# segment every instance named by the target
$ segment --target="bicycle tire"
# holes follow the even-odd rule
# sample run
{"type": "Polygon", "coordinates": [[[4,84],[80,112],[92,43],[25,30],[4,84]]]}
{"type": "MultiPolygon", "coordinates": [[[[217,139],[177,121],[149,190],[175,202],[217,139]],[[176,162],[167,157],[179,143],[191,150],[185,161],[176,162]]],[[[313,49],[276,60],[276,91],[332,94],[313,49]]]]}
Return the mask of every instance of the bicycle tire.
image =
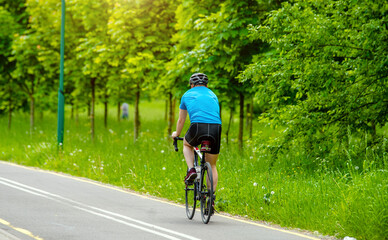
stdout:
{"type": "Polygon", "coordinates": [[[186,203],[186,214],[189,220],[190,218],[190,220],[194,217],[196,206],[197,188],[197,182],[193,182],[195,183],[191,185],[187,185],[186,183],[185,193],[186,203]]]}
{"type": "Polygon", "coordinates": [[[212,215],[213,197],[213,183],[212,170],[210,164],[206,162],[204,167],[203,167],[201,171],[200,186],[199,185],[200,191],[200,198],[201,214],[203,223],[206,224],[208,223],[212,215]],[[209,183],[206,181],[209,180],[209,183]]]}

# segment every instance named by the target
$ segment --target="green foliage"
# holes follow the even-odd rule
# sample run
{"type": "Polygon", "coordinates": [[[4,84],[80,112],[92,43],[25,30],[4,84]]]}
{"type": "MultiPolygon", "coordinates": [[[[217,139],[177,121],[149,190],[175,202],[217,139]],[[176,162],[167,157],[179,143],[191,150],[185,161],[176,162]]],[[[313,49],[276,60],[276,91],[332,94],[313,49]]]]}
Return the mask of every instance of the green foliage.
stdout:
{"type": "Polygon", "coordinates": [[[18,33],[22,31],[22,28],[18,21],[22,21],[21,16],[8,11],[9,10],[13,10],[17,11],[24,5],[20,2],[4,2],[2,1],[0,5],[0,24],[1,22],[0,31],[0,112],[4,111],[2,110],[11,111],[19,107],[22,99],[17,91],[14,91],[14,84],[12,80],[11,74],[15,67],[15,63],[7,59],[11,56],[12,49],[11,47],[14,36],[18,33]],[[14,8],[8,5],[11,4],[20,4],[18,8],[14,8]]]}
{"type": "Polygon", "coordinates": [[[347,130],[366,132],[372,137],[367,139],[369,145],[381,145],[383,137],[375,129],[384,126],[387,121],[388,105],[387,78],[388,67],[387,63],[388,43],[387,17],[388,5],[382,1],[373,2],[361,1],[295,1],[283,4],[279,10],[271,12],[263,25],[250,27],[251,38],[266,41],[271,45],[272,50],[257,56],[255,61],[241,75],[242,81],[249,81],[258,88],[256,95],[270,106],[261,119],[285,127],[283,140],[279,143],[283,146],[304,145],[307,151],[315,157],[331,153],[335,154],[347,138],[347,130]]]}
{"type": "MultiPolygon", "coordinates": [[[[246,217],[255,220],[262,220],[290,228],[301,228],[340,238],[351,236],[360,240],[365,239],[373,240],[384,239],[387,234],[387,222],[388,172],[381,163],[388,163],[387,148],[384,153],[368,148],[368,158],[359,164],[355,161],[353,153],[357,148],[366,148],[351,135],[351,147],[346,149],[352,157],[343,169],[332,171],[327,169],[326,162],[321,162],[321,169],[309,169],[309,159],[296,154],[299,150],[297,146],[289,153],[280,154],[282,161],[274,162],[271,154],[264,149],[268,147],[265,143],[266,139],[279,135],[266,125],[255,123],[255,133],[263,144],[248,143],[243,154],[238,150],[236,141],[232,140],[233,144],[227,145],[223,136],[222,141],[222,148],[218,164],[219,181],[216,193],[216,210],[246,217]]],[[[90,139],[87,114],[82,112],[78,123],[67,116],[63,152],[58,155],[56,143],[56,121],[55,114],[48,114],[44,120],[37,119],[35,134],[30,136],[27,117],[22,114],[17,114],[14,131],[6,131],[5,118],[0,118],[0,132],[5,133],[0,140],[0,158],[20,164],[68,173],[76,176],[80,176],[144,193],[169,199],[184,205],[183,177],[186,171],[186,166],[182,152],[175,153],[171,141],[167,141],[162,130],[166,123],[162,120],[163,112],[163,101],[142,102],[143,132],[137,142],[133,144],[133,115],[127,121],[115,122],[107,129],[102,128],[103,110],[100,106],[96,112],[96,141],[91,145],[90,139]]],[[[238,131],[233,131],[230,138],[235,139],[238,131]]],[[[110,112],[111,119],[115,116],[114,112],[110,112]]],[[[186,218],[183,211],[182,219],[186,218]]]]}
{"type": "MultiPolygon", "coordinates": [[[[209,87],[216,92],[226,112],[235,112],[238,99],[253,98],[260,126],[242,153],[232,150],[225,153],[225,162],[239,160],[221,166],[222,171],[235,175],[230,169],[237,164],[244,171],[239,180],[249,194],[249,206],[242,201],[237,203],[228,199],[241,198],[233,189],[237,182],[225,180],[225,195],[218,201],[221,209],[240,214],[252,213],[251,217],[269,220],[285,225],[316,229],[329,234],[351,235],[366,239],[376,239],[387,234],[381,229],[385,229],[386,215],[381,203],[386,201],[386,188],[375,187],[377,183],[386,186],[388,94],[387,89],[388,53],[387,4],[383,1],[351,0],[296,0],[290,1],[234,0],[141,0],[66,0],[65,89],[66,102],[78,113],[91,106],[91,78],[96,84],[96,95],[99,100],[112,106],[122,102],[135,102],[135,126],[140,126],[139,116],[151,117],[156,111],[141,113],[137,107],[141,98],[165,98],[166,94],[178,100],[187,89],[189,76],[195,72],[204,72],[210,77],[209,87]],[[333,202],[334,206],[329,206],[316,200],[314,195],[333,202]],[[274,205],[272,191],[282,196],[274,205]],[[266,183],[262,189],[252,188],[253,183],[266,183]],[[364,228],[364,220],[373,214],[371,223],[364,228]],[[368,205],[368,211],[358,211],[359,207],[368,205]],[[316,185],[323,189],[321,193],[315,191],[316,185]],[[315,204],[320,204],[323,208],[314,210],[315,204]],[[312,218],[311,225],[304,220],[312,218]]],[[[29,99],[32,118],[35,104],[39,111],[54,110],[56,105],[59,65],[61,2],[56,0],[0,0],[0,116],[7,111],[9,117],[29,99]]],[[[57,163],[53,142],[47,149],[37,141],[35,152],[23,163],[39,165],[47,161],[48,168],[57,169],[117,184],[131,181],[130,187],[142,191],[162,184],[142,170],[150,167],[134,160],[129,165],[121,164],[114,148],[110,155],[94,150],[107,142],[120,145],[120,151],[128,141],[126,134],[120,140],[115,134],[109,135],[96,124],[98,131],[95,145],[90,148],[86,117],[78,127],[74,127],[67,136],[76,139],[70,144],[73,154],[82,149],[97,153],[93,165],[85,154],[80,160],[66,156],[67,162],[57,163]],[[97,171],[101,164],[101,156],[114,160],[108,178],[104,172],[97,171]],[[131,164],[137,167],[127,172],[131,164]],[[115,171],[119,165],[125,170],[115,171]]],[[[137,155],[144,160],[153,146],[141,136],[153,139],[147,130],[158,125],[159,134],[166,124],[160,122],[149,124],[146,119],[140,133],[135,132],[131,137],[139,138],[137,155]]],[[[231,126],[231,149],[236,143],[236,118],[231,114],[228,118],[231,126]]],[[[176,185],[170,185],[151,192],[160,195],[176,185]]],[[[123,126],[112,124],[113,133],[125,131],[123,126]]],[[[242,142],[243,135],[241,123],[238,141],[242,142]]],[[[38,131],[30,136],[39,139],[38,131]]],[[[174,192],[171,199],[181,198],[174,192]]],[[[12,138],[13,133],[9,132],[6,141],[12,138]]],[[[42,134],[45,143],[51,140],[42,134]]],[[[247,107],[241,104],[241,114],[247,107]]],[[[18,148],[27,150],[24,143],[18,148]]],[[[160,159],[160,154],[149,158],[160,159]]]]}

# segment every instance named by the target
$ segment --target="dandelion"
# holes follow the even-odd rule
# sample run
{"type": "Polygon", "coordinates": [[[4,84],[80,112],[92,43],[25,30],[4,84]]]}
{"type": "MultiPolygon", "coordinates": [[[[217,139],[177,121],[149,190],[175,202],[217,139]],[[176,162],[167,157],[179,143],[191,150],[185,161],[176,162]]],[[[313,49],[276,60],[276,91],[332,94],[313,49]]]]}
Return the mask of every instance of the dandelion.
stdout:
{"type": "Polygon", "coordinates": [[[271,195],[274,195],[276,193],[273,191],[271,191],[271,195]]]}
{"type": "Polygon", "coordinates": [[[161,153],[164,153],[164,150],[161,150],[161,153]]]}
{"type": "Polygon", "coordinates": [[[254,188],[255,187],[258,185],[255,181],[253,184],[254,188]]]}
{"type": "Polygon", "coordinates": [[[164,168],[163,166],[162,170],[166,170],[165,166],[164,168]]]}

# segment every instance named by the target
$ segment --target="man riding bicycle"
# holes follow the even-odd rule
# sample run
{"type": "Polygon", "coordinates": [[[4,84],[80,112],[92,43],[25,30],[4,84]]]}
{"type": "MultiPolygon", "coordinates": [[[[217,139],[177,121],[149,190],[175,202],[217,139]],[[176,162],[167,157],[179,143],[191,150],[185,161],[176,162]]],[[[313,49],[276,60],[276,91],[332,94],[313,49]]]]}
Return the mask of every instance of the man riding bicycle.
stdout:
{"type": "Polygon", "coordinates": [[[172,138],[178,137],[181,134],[188,112],[191,124],[185,135],[183,142],[183,152],[188,168],[189,169],[185,178],[185,182],[192,183],[197,176],[194,166],[194,156],[193,147],[199,145],[203,139],[211,140],[211,148],[210,152],[206,154],[205,160],[210,163],[212,170],[214,192],[216,188],[218,180],[218,175],[216,165],[220,149],[221,126],[220,109],[217,96],[207,87],[208,79],[206,75],[201,73],[196,73],[191,76],[189,81],[191,88],[182,96],[177,124],[176,131],[172,133],[172,138]]]}

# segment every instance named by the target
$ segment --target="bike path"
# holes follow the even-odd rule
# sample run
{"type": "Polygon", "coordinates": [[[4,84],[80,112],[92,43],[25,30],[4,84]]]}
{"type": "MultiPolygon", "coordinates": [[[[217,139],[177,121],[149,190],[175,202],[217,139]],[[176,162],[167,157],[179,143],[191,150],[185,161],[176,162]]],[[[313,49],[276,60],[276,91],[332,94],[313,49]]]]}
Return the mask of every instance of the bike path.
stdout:
{"type": "Polygon", "coordinates": [[[37,240],[59,239],[63,240],[82,239],[104,240],[109,239],[189,239],[193,240],[202,239],[252,239],[275,240],[295,240],[316,239],[320,238],[295,232],[215,214],[207,225],[203,224],[198,210],[192,221],[186,218],[184,207],[170,202],[138,194],[85,179],[17,165],[0,161],[0,239],[22,239],[33,239],[37,240]]]}

